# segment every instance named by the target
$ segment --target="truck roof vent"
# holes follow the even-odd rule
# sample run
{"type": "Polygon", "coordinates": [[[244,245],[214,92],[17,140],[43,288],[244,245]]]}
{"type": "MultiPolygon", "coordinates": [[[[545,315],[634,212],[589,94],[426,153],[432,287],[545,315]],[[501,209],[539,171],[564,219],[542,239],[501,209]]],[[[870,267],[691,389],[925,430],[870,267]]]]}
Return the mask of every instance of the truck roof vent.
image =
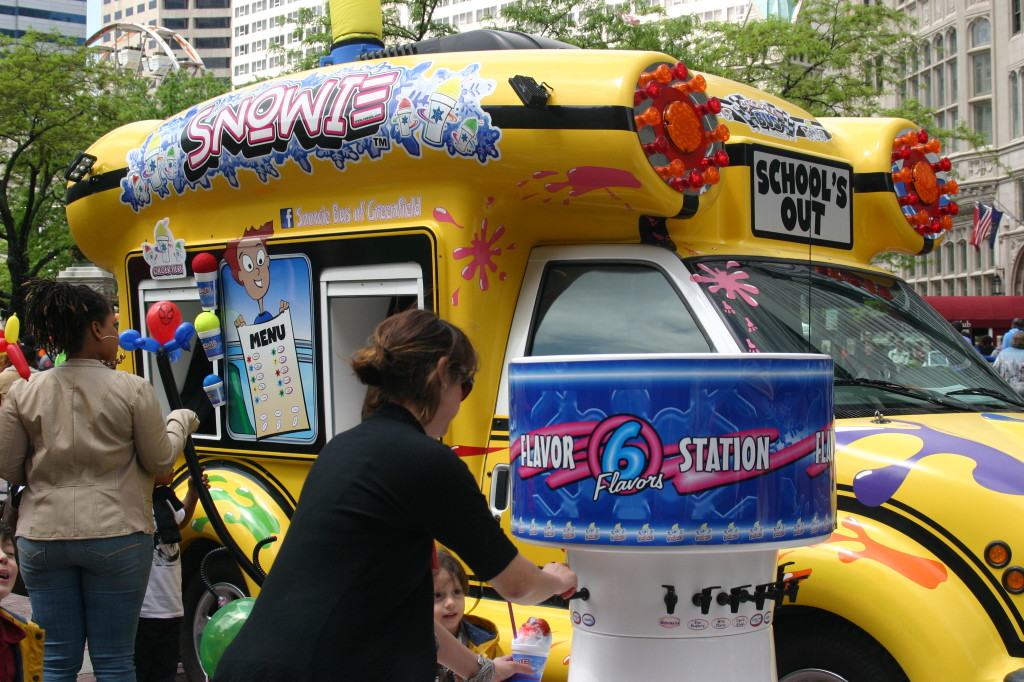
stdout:
{"type": "Polygon", "coordinates": [[[414,55],[451,53],[460,52],[529,49],[578,49],[576,46],[552,39],[520,32],[489,29],[480,29],[472,31],[434,38],[359,54],[359,60],[366,60],[414,55]]]}

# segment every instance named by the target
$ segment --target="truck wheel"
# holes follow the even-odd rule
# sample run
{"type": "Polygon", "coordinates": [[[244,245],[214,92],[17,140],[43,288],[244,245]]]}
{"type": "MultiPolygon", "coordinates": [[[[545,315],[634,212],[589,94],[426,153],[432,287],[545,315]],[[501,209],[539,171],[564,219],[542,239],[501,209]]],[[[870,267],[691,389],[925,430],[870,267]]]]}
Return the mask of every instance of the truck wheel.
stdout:
{"type": "Polygon", "coordinates": [[[774,624],[777,671],[779,682],[908,682],[908,678],[887,650],[863,630],[837,616],[822,612],[807,611],[799,615],[787,617],[781,615],[774,624]]]}
{"type": "MultiPolygon", "coordinates": [[[[189,682],[206,682],[208,678],[201,664],[199,654],[199,644],[206,625],[217,609],[216,600],[205,587],[197,571],[189,581],[183,592],[184,615],[180,648],[182,664],[189,682]]],[[[211,558],[207,567],[207,576],[217,594],[231,601],[248,596],[242,573],[227,554],[221,554],[211,558]]]]}

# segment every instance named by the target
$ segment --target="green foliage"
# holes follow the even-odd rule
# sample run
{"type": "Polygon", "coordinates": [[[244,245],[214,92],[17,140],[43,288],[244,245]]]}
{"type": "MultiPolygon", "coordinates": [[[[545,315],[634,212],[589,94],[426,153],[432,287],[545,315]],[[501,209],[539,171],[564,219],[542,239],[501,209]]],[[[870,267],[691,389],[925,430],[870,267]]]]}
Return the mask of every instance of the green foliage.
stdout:
{"type": "Polygon", "coordinates": [[[642,0],[630,0],[614,5],[608,5],[602,0],[521,0],[500,11],[501,25],[493,24],[495,28],[502,27],[551,38],[589,49],[619,48],[624,49],[660,50],[663,46],[661,37],[662,27],[658,20],[664,13],[661,7],[650,7],[642,0]]]}
{"type": "Polygon", "coordinates": [[[291,34],[295,41],[288,46],[281,44],[272,44],[266,53],[285,57],[281,73],[291,73],[318,67],[320,58],[329,54],[332,40],[331,18],[325,4],[318,13],[311,8],[299,8],[295,21],[283,18],[278,18],[278,26],[294,25],[291,34]]]}
{"type": "Polygon", "coordinates": [[[6,254],[6,275],[0,282],[0,308],[21,310],[20,285],[30,277],[52,275],[74,262],[76,256],[64,214],[64,170],[73,158],[109,130],[138,117],[146,98],[145,84],[97,62],[91,50],[55,33],[31,33],[17,39],[0,35],[0,88],[6,95],[0,99],[0,143],[4,152],[0,157],[0,241],[6,254]]]}
{"type": "Polygon", "coordinates": [[[141,113],[140,118],[164,119],[186,110],[192,106],[230,91],[230,83],[213,75],[213,73],[208,71],[196,76],[184,70],[176,70],[168,73],[157,88],[141,113]]]}
{"type": "Polygon", "coordinates": [[[434,15],[440,4],[440,0],[382,0],[383,24],[383,38],[386,45],[402,44],[456,33],[457,29],[452,26],[435,20],[434,15]],[[402,21],[403,16],[407,17],[407,21],[402,21]]]}
{"type": "Polygon", "coordinates": [[[803,3],[794,21],[778,17],[744,23],[711,22],[700,25],[696,36],[683,36],[689,44],[676,46],[679,34],[666,34],[666,46],[693,68],[750,84],[800,106],[815,116],[869,116],[881,113],[880,97],[895,90],[904,79],[906,54],[918,44],[911,20],[903,13],[879,4],[850,3],[843,0],[810,0],[803,3]]]}

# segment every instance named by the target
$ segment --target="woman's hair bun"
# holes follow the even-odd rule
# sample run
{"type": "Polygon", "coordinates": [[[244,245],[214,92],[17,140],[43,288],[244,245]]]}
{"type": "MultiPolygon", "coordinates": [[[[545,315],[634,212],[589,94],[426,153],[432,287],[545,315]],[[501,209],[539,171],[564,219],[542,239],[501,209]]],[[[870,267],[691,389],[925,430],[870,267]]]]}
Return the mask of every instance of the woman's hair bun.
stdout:
{"type": "Polygon", "coordinates": [[[382,387],[390,373],[393,357],[392,353],[380,345],[375,344],[357,352],[351,362],[353,369],[360,380],[367,386],[382,387]]]}

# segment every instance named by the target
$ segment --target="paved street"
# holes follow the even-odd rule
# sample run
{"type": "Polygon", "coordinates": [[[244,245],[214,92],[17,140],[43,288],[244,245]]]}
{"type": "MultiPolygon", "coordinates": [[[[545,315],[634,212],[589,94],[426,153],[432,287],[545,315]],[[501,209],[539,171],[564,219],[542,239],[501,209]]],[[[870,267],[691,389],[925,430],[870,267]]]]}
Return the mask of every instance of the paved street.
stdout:
{"type": "MultiPolygon", "coordinates": [[[[3,607],[20,616],[27,618],[31,618],[31,607],[28,598],[15,594],[11,594],[3,603],[3,607]]],[[[86,657],[83,665],[82,670],[78,676],[78,682],[96,682],[96,677],[93,675],[91,662],[86,651],[86,657]]],[[[186,678],[179,665],[179,673],[176,678],[176,682],[185,682],[186,678]]]]}

